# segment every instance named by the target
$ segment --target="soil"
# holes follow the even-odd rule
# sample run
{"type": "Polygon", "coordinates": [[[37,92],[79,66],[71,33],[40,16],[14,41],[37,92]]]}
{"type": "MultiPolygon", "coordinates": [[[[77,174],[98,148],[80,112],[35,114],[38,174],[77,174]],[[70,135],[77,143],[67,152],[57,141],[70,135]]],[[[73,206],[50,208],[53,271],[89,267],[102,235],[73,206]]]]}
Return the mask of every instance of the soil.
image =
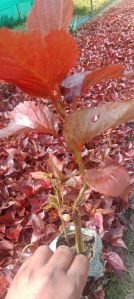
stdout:
{"type": "MultiPolygon", "coordinates": [[[[82,235],[83,252],[83,254],[87,256],[89,260],[93,257],[93,249],[94,237],[91,237],[86,235],[82,235]]],[[[74,234],[70,234],[68,237],[69,242],[69,246],[73,251],[76,255],[75,237],[74,234]]],[[[67,245],[67,243],[65,239],[64,238],[60,238],[62,239],[59,239],[57,243],[57,247],[61,245],[67,245]]]]}

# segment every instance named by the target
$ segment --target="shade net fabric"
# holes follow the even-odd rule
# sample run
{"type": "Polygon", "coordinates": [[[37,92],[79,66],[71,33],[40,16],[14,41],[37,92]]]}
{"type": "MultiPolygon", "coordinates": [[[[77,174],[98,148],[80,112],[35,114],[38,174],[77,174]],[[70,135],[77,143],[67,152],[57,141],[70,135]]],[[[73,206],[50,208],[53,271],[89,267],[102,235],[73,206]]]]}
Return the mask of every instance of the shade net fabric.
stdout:
{"type": "Polygon", "coordinates": [[[10,23],[12,26],[24,20],[26,17],[32,6],[34,1],[32,0],[0,0],[0,25],[1,27],[7,25],[10,27],[10,23]]]}

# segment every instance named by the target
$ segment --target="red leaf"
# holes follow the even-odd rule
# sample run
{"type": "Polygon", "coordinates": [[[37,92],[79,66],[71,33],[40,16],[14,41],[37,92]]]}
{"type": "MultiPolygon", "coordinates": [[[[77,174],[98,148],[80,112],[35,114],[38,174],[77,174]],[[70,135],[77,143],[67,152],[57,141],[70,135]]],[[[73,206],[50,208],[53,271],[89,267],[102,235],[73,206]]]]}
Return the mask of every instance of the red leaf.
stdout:
{"type": "Polygon", "coordinates": [[[96,108],[89,108],[83,110],[79,110],[74,112],[68,116],[66,118],[64,125],[64,135],[67,143],[68,143],[72,150],[77,151],[81,150],[81,149],[83,145],[94,137],[97,136],[102,133],[106,130],[119,125],[133,119],[134,117],[134,100],[130,100],[132,101],[124,102],[109,103],[107,104],[101,105],[96,108]]]}
{"type": "Polygon", "coordinates": [[[112,246],[117,247],[127,248],[127,247],[122,239],[123,238],[115,238],[117,239],[112,238],[111,243],[112,246]]]}
{"type": "Polygon", "coordinates": [[[35,198],[37,197],[33,198],[35,197],[31,197],[30,199],[29,197],[29,202],[31,206],[31,212],[34,213],[39,213],[41,208],[45,205],[47,201],[46,198],[43,198],[43,199],[39,197],[35,198]]]}
{"type": "Polygon", "coordinates": [[[120,238],[122,238],[124,231],[124,226],[120,224],[119,224],[115,227],[117,228],[112,228],[111,231],[111,235],[113,239],[120,238]]]}
{"type": "Polygon", "coordinates": [[[51,154],[49,156],[48,164],[47,162],[48,170],[53,173],[55,177],[60,178],[62,180],[64,176],[62,171],[63,169],[63,163],[58,159],[57,158],[55,155],[51,154]]]}
{"type": "Polygon", "coordinates": [[[11,135],[20,133],[21,132],[26,131],[33,130],[37,132],[41,132],[51,134],[56,134],[55,127],[55,123],[54,116],[47,106],[37,105],[33,102],[27,101],[23,103],[21,103],[15,107],[15,109],[11,112],[10,117],[10,121],[7,126],[7,127],[1,129],[0,132],[0,138],[7,137],[11,135]]]}
{"type": "Polygon", "coordinates": [[[100,290],[100,291],[95,292],[95,298],[98,299],[105,299],[105,294],[104,290],[100,290]]]}
{"type": "Polygon", "coordinates": [[[7,250],[8,251],[13,250],[14,247],[13,244],[9,241],[5,239],[4,238],[1,242],[0,240],[0,251],[2,249],[3,250],[7,250]]]}
{"type": "Polygon", "coordinates": [[[50,224],[45,225],[45,228],[44,232],[46,236],[47,236],[56,232],[57,231],[57,227],[53,224],[52,223],[50,224]]]}
{"type": "Polygon", "coordinates": [[[37,233],[35,234],[40,233],[38,234],[44,233],[44,223],[40,215],[33,214],[31,218],[32,228],[33,226],[33,231],[37,233]]]}
{"type": "Polygon", "coordinates": [[[18,227],[9,228],[6,232],[6,237],[11,240],[14,241],[18,241],[20,234],[22,230],[22,226],[20,225],[16,226],[18,227]]]}
{"type": "Polygon", "coordinates": [[[51,182],[49,179],[44,179],[46,180],[43,180],[35,184],[34,192],[36,192],[41,189],[46,189],[46,190],[51,188],[52,187],[51,182]]]}
{"type": "Polygon", "coordinates": [[[104,79],[107,80],[112,78],[116,78],[124,76],[123,75],[124,67],[121,65],[112,65],[110,66],[102,67],[102,68],[91,71],[86,71],[78,73],[71,75],[65,79],[63,81],[61,85],[61,91],[64,96],[65,94],[65,98],[67,99],[71,99],[74,97],[81,97],[88,87],[94,84],[99,82],[99,81],[104,79]]]}
{"type": "Polygon", "coordinates": [[[92,85],[99,82],[100,81],[105,79],[106,80],[113,78],[123,77],[124,68],[123,66],[118,64],[119,65],[112,65],[100,68],[93,71],[86,75],[86,77],[84,79],[82,87],[82,93],[90,86],[88,85],[92,85]]]}
{"type": "Polygon", "coordinates": [[[73,37],[68,33],[64,31],[54,31],[52,32],[44,38],[35,32],[30,33],[24,32],[19,31],[13,32],[7,29],[0,29],[0,79],[4,79],[5,81],[13,83],[19,86],[23,90],[29,94],[42,97],[49,96],[54,97],[53,92],[58,90],[57,84],[61,82],[75,63],[77,59],[78,55],[78,49],[75,41],[73,37]]]}
{"type": "Polygon", "coordinates": [[[9,225],[13,224],[15,222],[15,218],[11,215],[3,215],[5,216],[0,216],[0,224],[9,225]]]}
{"type": "Polygon", "coordinates": [[[35,3],[28,17],[26,24],[29,31],[37,31],[41,33],[43,35],[47,35],[50,31],[55,30],[59,30],[64,29],[65,31],[68,30],[69,25],[72,17],[73,11],[73,1],[71,0],[35,0],[35,3]]]}
{"type": "Polygon", "coordinates": [[[98,213],[93,213],[95,214],[91,215],[90,219],[87,223],[86,221],[86,227],[90,229],[94,229],[95,226],[95,229],[99,230],[99,233],[102,233],[103,231],[103,217],[102,215],[98,213]]]}
{"type": "Polygon", "coordinates": [[[27,182],[24,182],[21,187],[21,191],[25,194],[25,196],[29,197],[34,194],[36,194],[39,190],[43,189],[46,190],[51,188],[51,183],[49,179],[44,179],[44,180],[36,182],[35,182],[31,180],[27,180],[27,182]]]}
{"type": "Polygon", "coordinates": [[[25,185],[21,187],[21,190],[27,198],[28,197],[32,195],[33,195],[34,191],[34,187],[31,183],[31,185],[25,185]]]}
{"type": "Polygon", "coordinates": [[[111,252],[106,253],[106,260],[110,266],[114,269],[124,271],[126,270],[126,268],[123,261],[122,260],[120,256],[116,253],[111,251],[111,252]]]}
{"type": "MultiPolygon", "coordinates": [[[[44,232],[40,233],[42,232],[33,231],[32,237],[31,239],[31,243],[33,243],[39,241],[41,239],[45,238],[45,240],[48,238],[48,240],[50,236],[54,234],[55,235],[57,227],[56,229],[56,226],[53,224],[47,224],[46,226],[45,224],[44,232]]],[[[47,241],[46,241],[45,242],[51,243],[47,241]]],[[[51,238],[50,239],[51,241],[51,238]]]]}
{"type": "Polygon", "coordinates": [[[87,183],[90,187],[96,191],[108,196],[118,197],[119,196],[125,199],[126,199],[126,190],[130,191],[129,190],[130,182],[130,178],[126,170],[122,166],[115,162],[108,161],[103,163],[100,167],[88,170],[86,173],[86,179],[87,183]]]}
{"type": "Polygon", "coordinates": [[[8,156],[7,158],[4,162],[3,167],[4,165],[3,169],[3,173],[6,173],[6,176],[8,173],[8,175],[14,172],[15,171],[14,162],[15,156],[17,152],[18,151],[14,148],[8,148],[10,149],[6,149],[7,154],[8,152],[8,156]]]}
{"type": "Polygon", "coordinates": [[[6,277],[3,276],[5,275],[0,274],[0,293],[1,299],[5,297],[5,294],[8,287],[9,283],[6,278],[6,277]]]}
{"type": "Polygon", "coordinates": [[[75,97],[80,97],[82,94],[82,87],[84,79],[89,72],[88,71],[84,71],[84,72],[77,73],[69,76],[62,81],[61,88],[61,92],[65,97],[65,99],[73,99],[75,97]]]}

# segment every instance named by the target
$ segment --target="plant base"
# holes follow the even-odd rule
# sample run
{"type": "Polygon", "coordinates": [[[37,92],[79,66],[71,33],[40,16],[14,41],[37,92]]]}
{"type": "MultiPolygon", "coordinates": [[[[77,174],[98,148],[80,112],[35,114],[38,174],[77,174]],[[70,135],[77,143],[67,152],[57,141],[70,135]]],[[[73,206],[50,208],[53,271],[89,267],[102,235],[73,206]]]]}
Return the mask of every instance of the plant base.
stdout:
{"type": "MultiPolygon", "coordinates": [[[[83,228],[81,229],[82,235],[82,239],[84,251],[83,254],[84,254],[88,257],[90,265],[89,277],[99,278],[103,276],[104,272],[104,265],[101,259],[102,249],[102,242],[100,237],[95,230],[91,230],[83,228]]],[[[66,243],[63,232],[61,232],[61,233],[50,245],[51,250],[54,251],[55,251],[58,246],[62,245],[66,245],[66,243]]],[[[69,245],[76,254],[75,242],[74,231],[74,226],[70,226],[67,230],[69,242],[69,245]]]]}

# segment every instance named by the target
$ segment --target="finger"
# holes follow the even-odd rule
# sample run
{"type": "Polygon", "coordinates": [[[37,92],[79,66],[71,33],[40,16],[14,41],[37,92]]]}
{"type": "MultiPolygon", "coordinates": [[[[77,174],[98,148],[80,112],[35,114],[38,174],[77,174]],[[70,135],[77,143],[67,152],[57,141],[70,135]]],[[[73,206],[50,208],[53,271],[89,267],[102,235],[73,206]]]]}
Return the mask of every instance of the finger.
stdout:
{"type": "Polygon", "coordinates": [[[89,262],[87,258],[83,255],[77,255],[73,261],[73,262],[70,267],[68,271],[68,275],[74,279],[78,289],[82,292],[86,283],[87,277],[88,277],[89,269],[89,262]]]}
{"type": "Polygon", "coordinates": [[[54,269],[58,269],[62,270],[66,272],[69,268],[74,258],[74,255],[72,251],[69,247],[65,246],[59,246],[58,248],[49,262],[48,265],[51,269],[53,271],[54,269]]]}
{"type": "Polygon", "coordinates": [[[17,273],[20,273],[18,272],[23,271],[27,269],[29,265],[32,258],[32,256],[28,257],[27,257],[25,261],[23,263],[19,269],[17,273]]]}
{"type": "Polygon", "coordinates": [[[50,246],[40,246],[35,252],[31,259],[29,264],[29,268],[31,268],[37,270],[41,268],[48,263],[49,259],[52,257],[53,253],[49,247],[50,246]]]}

